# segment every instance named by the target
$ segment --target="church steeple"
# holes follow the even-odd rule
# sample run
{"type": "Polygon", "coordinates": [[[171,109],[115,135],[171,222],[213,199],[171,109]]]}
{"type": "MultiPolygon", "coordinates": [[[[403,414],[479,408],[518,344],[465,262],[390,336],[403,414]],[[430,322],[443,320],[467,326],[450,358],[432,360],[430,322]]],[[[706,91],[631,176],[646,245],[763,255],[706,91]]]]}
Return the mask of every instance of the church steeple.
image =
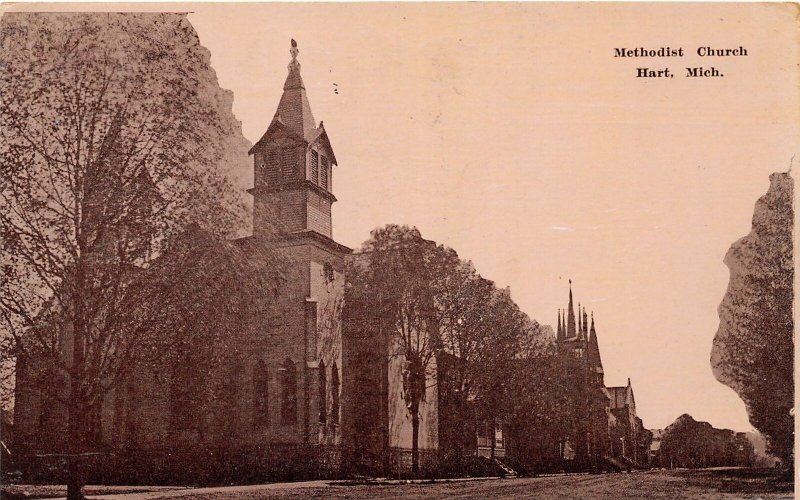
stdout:
{"type": "Polygon", "coordinates": [[[559,342],[564,340],[565,338],[565,334],[563,322],[562,310],[559,307],[558,312],[558,318],[557,335],[556,340],[559,342]]]}
{"type": "Polygon", "coordinates": [[[583,307],[582,318],[582,323],[581,338],[583,339],[587,339],[588,337],[589,330],[588,321],[588,317],[586,311],[585,306],[583,307]]]}
{"type": "Polygon", "coordinates": [[[297,58],[299,51],[296,41],[292,39],[290,49],[291,60],[287,66],[288,74],[283,87],[283,93],[275,113],[264,135],[248,152],[254,156],[254,188],[249,191],[254,197],[253,235],[269,234],[277,220],[278,230],[285,235],[304,233],[315,233],[331,241],[332,237],[331,204],[337,200],[332,193],[332,181],[333,167],[337,162],[322,121],[316,126],[301,74],[301,66],[297,58]]]}
{"type": "Polygon", "coordinates": [[[576,327],[574,310],[573,301],[573,297],[571,284],[571,280],[569,280],[569,302],[568,306],[567,319],[567,330],[566,334],[567,338],[573,338],[576,334],[576,327]]]}
{"type": "Polygon", "coordinates": [[[288,74],[283,87],[284,91],[273,119],[280,121],[299,136],[307,139],[313,136],[316,123],[312,114],[305,87],[301,75],[301,66],[297,58],[299,51],[296,41],[292,38],[290,52],[292,58],[288,66],[288,74]]]}
{"type": "Polygon", "coordinates": [[[593,315],[592,312],[591,321],[591,325],[589,329],[588,348],[587,358],[589,369],[594,373],[594,382],[599,385],[603,385],[603,379],[604,373],[600,353],[593,315]]]}
{"type": "Polygon", "coordinates": [[[598,369],[601,374],[602,372],[602,364],[597,336],[593,315],[592,312],[591,321],[591,325],[589,331],[588,359],[590,364],[593,368],[598,369]]]}

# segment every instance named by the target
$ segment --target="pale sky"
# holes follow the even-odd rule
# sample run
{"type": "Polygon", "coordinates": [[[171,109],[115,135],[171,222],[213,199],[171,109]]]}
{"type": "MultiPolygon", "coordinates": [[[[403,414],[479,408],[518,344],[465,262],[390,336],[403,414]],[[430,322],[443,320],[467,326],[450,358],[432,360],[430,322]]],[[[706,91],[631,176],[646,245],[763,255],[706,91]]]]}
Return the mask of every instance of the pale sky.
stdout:
{"type": "Polygon", "coordinates": [[[558,307],[566,307],[569,278],[573,279],[576,300],[594,311],[607,385],[622,385],[631,377],[639,414],[648,428],[663,428],[684,412],[719,427],[750,430],[744,407],[736,393],[714,380],[708,358],[718,323],[717,308],[727,288],[728,271],[721,259],[733,241],[749,233],[754,202],[767,191],[769,173],[786,170],[800,143],[796,30],[792,5],[610,4],[302,4],[194,4],[190,19],[209,51],[221,85],[235,93],[234,110],[248,139],[255,142],[266,129],[277,107],[286,73],[290,37],[298,41],[304,81],[316,121],[323,120],[340,163],[334,174],[334,238],[356,248],[374,228],[388,223],[415,224],[425,237],[451,246],[500,286],[510,286],[519,307],[541,323],[555,325],[558,307]],[[658,48],[666,45],[686,51],[684,59],[614,59],[614,47],[658,48]],[[748,57],[704,59],[695,54],[697,47],[747,48],[748,57]],[[724,78],[690,79],[683,76],[687,66],[717,66],[724,78]],[[671,68],[676,78],[660,80],[634,78],[637,67],[671,68]]]}

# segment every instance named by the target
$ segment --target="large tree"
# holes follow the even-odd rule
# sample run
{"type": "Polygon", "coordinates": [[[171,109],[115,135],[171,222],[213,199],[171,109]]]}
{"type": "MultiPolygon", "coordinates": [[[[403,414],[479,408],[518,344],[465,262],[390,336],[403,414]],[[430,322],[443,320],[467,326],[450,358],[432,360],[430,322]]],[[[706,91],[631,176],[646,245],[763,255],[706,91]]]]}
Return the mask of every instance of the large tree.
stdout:
{"type": "Polygon", "coordinates": [[[431,268],[430,262],[435,244],[422,238],[418,230],[405,226],[389,225],[371,232],[371,239],[364,243],[361,250],[367,255],[365,268],[362,273],[354,269],[349,278],[353,294],[363,297],[371,297],[371,307],[377,308],[377,316],[388,332],[389,358],[402,363],[402,394],[412,420],[412,472],[417,473],[419,469],[419,439],[420,409],[427,396],[429,381],[435,380],[435,357],[438,346],[433,311],[434,305],[431,268]]]}
{"type": "MultiPolygon", "coordinates": [[[[2,20],[2,84],[0,162],[2,166],[0,220],[4,250],[2,260],[4,277],[0,299],[5,354],[46,357],[66,376],[69,453],[74,456],[90,448],[91,409],[103,392],[145,352],[159,352],[150,331],[177,333],[188,329],[156,328],[153,323],[180,308],[173,291],[181,287],[191,296],[219,297],[220,284],[232,281],[195,278],[210,289],[186,286],[192,261],[218,262],[234,276],[248,276],[236,267],[235,249],[207,242],[240,232],[244,224],[241,196],[222,172],[228,159],[246,151],[240,128],[230,109],[230,96],[219,88],[207,54],[184,14],[6,14],[2,20]],[[206,243],[191,251],[175,243],[192,223],[204,231],[206,243]],[[68,334],[70,348],[66,352],[57,339],[68,334]],[[164,258],[170,246],[177,249],[172,257],[164,258]],[[163,278],[182,267],[183,273],[163,278]]],[[[69,497],[80,497],[80,481],[73,469],[69,486],[69,497]]],[[[196,321],[201,309],[189,307],[180,316],[196,321]]]]}
{"type": "MultiPolygon", "coordinates": [[[[471,262],[460,259],[454,250],[441,245],[432,250],[430,259],[434,305],[433,316],[440,352],[452,359],[446,371],[448,397],[455,402],[457,408],[466,408],[468,401],[477,401],[481,417],[495,423],[498,418],[506,416],[505,409],[509,408],[506,384],[512,373],[515,361],[530,351],[535,351],[541,340],[541,330],[538,324],[523,313],[512,299],[508,289],[497,289],[493,282],[479,276],[471,262]]],[[[468,428],[448,429],[457,436],[462,436],[468,428]]],[[[495,444],[492,433],[492,453],[495,444]]]]}
{"type": "Polygon", "coordinates": [[[768,438],[770,451],[783,459],[787,466],[792,466],[794,417],[789,414],[794,405],[793,362],[794,357],[793,320],[793,181],[788,173],[775,173],[770,176],[771,185],[767,193],[757,201],[753,217],[751,233],[732,245],[724,260],[730,270],[730,280],[727,292],[719,307],[720,325],[715,337],[711,357],[711,363],[717,379],[734,389],[745,402],[751,423],[768,438]]]}
{"type": "Polygon", "coordinates": [[[516,444],[514,458],[522,468],[550,471],[563,467],[566,439],[572,440],[574,446],[581,438],[580,433],[585,432],[591,403],[591,389],[586,384],[585,366],[582,360],[569,356],[558,355],[551,336],[548,342],[541,340],[535,348],[527,351],[525,356],[515,362],[507,383],[510,396],[506,401],[507,410],[515,424],[512,438],[516,444]]]}
{"type": "Polygon", "coordinates": [[[743,433],[735,433],[731,430],[715,428],[708,423],[695,421],[690,415],[684,414],[679,417],[671,424],[664,429],[660,449],[662,465],[673,467],[707,467],[730,466],[751,466],[754,458],[754,451],[753,446],[743,433]]]}
{"type": "Polygon", "coordinates": [[[482,415],[492,422],[505,414],[501,410],[506,407],[506,382],[515,359],[536,344],[539,331],[538,325],[527,317],[512,300],[509,290],[496,288],[493,282],[481,277],[470,263],[459,258],[454,250],[424,239],[415,227],[390,225],[372,232],[371,238],[362,247],[363,259],[349,273],[350,297],[369,298],[389,336],[389,357],[403,361],[403,396],[412,421],[412,472],[418,472],[420,411],[431,384],[440,384],[439,391],[445,390],[440,377],[446,371],[448,396],[460,408],[465,408],[468,400],[476,402],[482,415]],[[439,361],[447,365],[440,370],[439,361]]]}
{"type": "MultiPolygon", "coordinates": [[[[482,347],[471,364],[474,384],[473,394],[479,414],[482,418],[490,423],[490,429],[494,429],[499,420],[510,419],[512,403],[518,396],[512,389],[509,382],[517,363],[525,354],[525,348],[539,334],[538,325],[522,312],[511,297],[510,289],[493,289],[489,299],[483,307],[486,320],[479,337],[482,347]]],[[[490,440],[490,452],[493,459],[496,445],[496,434],[492,430],[489,434],[490,440]]]]}

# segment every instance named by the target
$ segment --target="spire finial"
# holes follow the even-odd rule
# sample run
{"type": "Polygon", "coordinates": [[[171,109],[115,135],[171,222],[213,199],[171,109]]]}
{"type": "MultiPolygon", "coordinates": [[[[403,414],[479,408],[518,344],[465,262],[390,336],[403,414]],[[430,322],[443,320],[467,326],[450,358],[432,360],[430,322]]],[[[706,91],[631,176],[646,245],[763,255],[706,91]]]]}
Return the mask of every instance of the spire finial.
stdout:
{"type": "Polygon", "coordinates": [[[289,72],[295,69],[299,69],[300,65],[297,59],[298,54],[299,50],[297,46],[297,42],[293,39],[291,39],[290,55],[292,56],[292,59],[288,66],[289,72]]]}

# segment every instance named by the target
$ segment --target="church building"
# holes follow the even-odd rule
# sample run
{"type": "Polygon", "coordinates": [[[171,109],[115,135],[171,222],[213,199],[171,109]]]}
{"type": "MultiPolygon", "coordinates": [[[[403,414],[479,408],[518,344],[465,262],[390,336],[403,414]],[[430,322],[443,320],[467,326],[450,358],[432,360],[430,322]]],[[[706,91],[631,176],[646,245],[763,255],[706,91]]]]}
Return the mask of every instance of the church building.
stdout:
{"type": "MultiPolygon", "coordinates": [[[[446,372],[460,361],[443,355],[435,356],[424,379],[424,396],[414,419],[404,398],[411,365],[375,305],[376,297],[346,297],[345,270],[370,265],[368,252],[357,253],[335,241],[333,233],[334,172],[339,164],[325,126],[313,117],[301,71],[297,43],[292,39],[288,72],[277,108],[264,133],[248,152],[253,159],[253,235],[225,243],[257,261],[265,248],[281,256],[269,285],[257,291],[270,299],[268,307],[245,309],[242,335],[224,347],[228,359],[219,369],[203,371],[199,345],[184,346],[186,357],[169,365],[177,373],[165,376],[164,365],[132,368],[123,381],[93,402],[93,443],[102,462],[92,468],[96,481],[161,482],[192,483],[334,476],[345,473],[403,474],[411,469],[413,445],[417,445],[420,470],[435,469],[441,456],[480,455],[492,460],[506,455],[514,440],[503,432],[508,425],[480,418],[475,408],[458,406],[448,389],[446,372]],[[215,391],[222,397],[204,398],[215,391]]],[[[586,409],[579,427],[567,429],[559,439],[559,459],[596,467],[616,454],[636,463],[646,454],[631,388],[606,388],[595,322],[579,304],[576,316],[570,283],[568,310],[559,311],[556,344],[559,355],[580,365],[580,383],[586,409]]],[[[18,361],[14,430],[33,470],[48,468],[35,460],[63,452],[67,409],[55,400],[68,394],[61,379],[45,378],[47,361],[31,359],[18,361]]],[[[70,329],[52,326],[64,347],[59,354],[67,360],[72,339],[70,329]]],[[[178,324],[189,325],[185,316],[176,315],[178,324]]]]}
{"type": "Polygon", "coordinates": [[[596,328],[593,313],[590,317],[578,303],[576,316],[573,300],[572,283],[570,279],[569,302],[566,310],[559,310],[556,338],[556,347],[559,355],[580,366],[582,371],[578,379],[581,386],[577,392],[583,400],[583,417],[579,425],[562,439],[561,458],[594,468],[605,468],[610,465],[619,468],[628,465],[644,465],[647,461],[641,449],[646,438],[641,419],[637,418],[630,378],[626,387],[606,387],[596,328]]]}
{"type": "MultiPolygon", "coordinates": [[[[333,240],[332,208],[334,172],[338,162],[325,127],[313,117],[301,71],[297,43],[292,39],[288,72],[278,106],[263,135],[248,152],[253,159],[253,233],[232,243],[257,261],[261,249],[269,248],[281,256],[281,264],[265,293],[270,300],[266,311],[247,310],[244,334],[228,347],[226,364],[207,373],[191,360],[199,357],[194,345],[168,382],[158,367],[136,370],[97,404],[95,415],[97,456],[117,457],[93,468],[100,481],[123,472],[128,481],[205,481],[223,477],[240,480],[337,476],[352,462],[366,464],[369,471],[404,471],[411,445],[411,425],[401,396],[403,360],[390,358],[391,339],[371,329],[359,331],[359,319],[350,314],[345,328],[345,265],[358,260],[351,249],[333,240]],[[212,387],[222,387],[222,398],[203,399],[212,387]]],[[[45,377],[39,362],[19,363],[15,409],[21,443],[32,463],[65,449],[65,443],[47,436],[66,435],[66,408],[52,400],[42,385],[61,387],[45,377]]],[[[420,448],[429,452],[438,448],[437,392],[432,388],[421,421],[420,448]]],[[[58,332],[66,346],[70,343],[70,330],[58,332]]]]}

